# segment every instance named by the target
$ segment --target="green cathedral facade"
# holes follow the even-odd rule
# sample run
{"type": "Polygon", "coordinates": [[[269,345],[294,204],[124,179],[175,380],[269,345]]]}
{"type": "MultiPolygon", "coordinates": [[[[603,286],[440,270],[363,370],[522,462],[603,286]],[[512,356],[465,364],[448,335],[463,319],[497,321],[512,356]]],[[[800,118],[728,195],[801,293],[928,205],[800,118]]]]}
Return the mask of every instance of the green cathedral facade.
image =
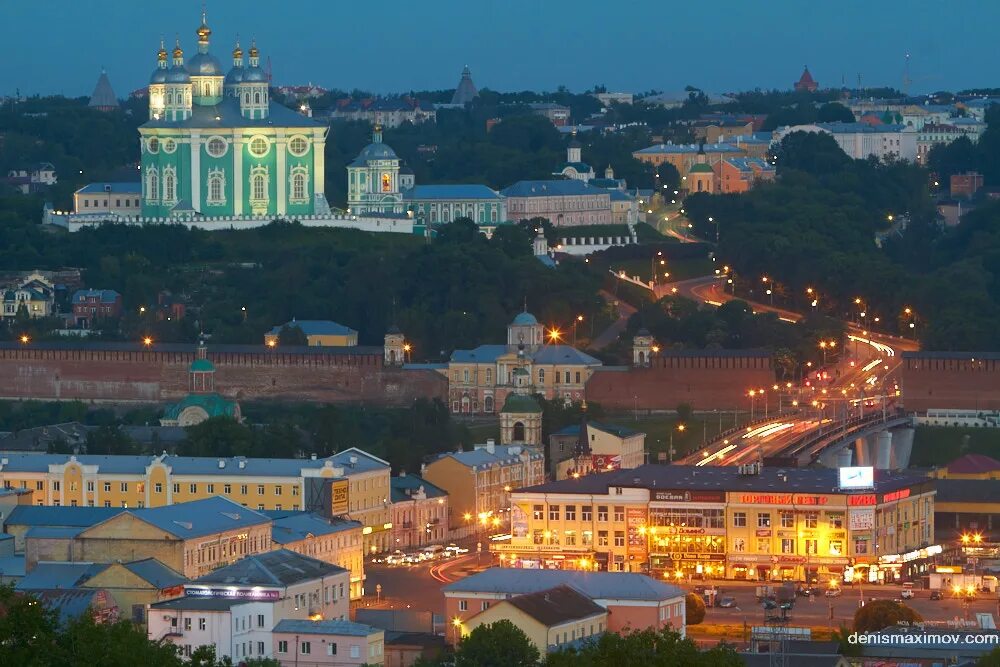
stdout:
{"type": "Polygon", "coordinates": [[[268,76],[260,66],[259,51],[252,43],[246,66],[238,42],[233,52],[233,64],[227,74],[209,50],[210,31],[203,15],[198,34],[198,52],[185,62],[179,42],[173,50],[172,64],[168,64],[168,54],[162,43],[149,87],[149,120],[140,127],[142,191],[142,216],[152,218],[198,215],[206,217],[293,216],[311,215],[328,210],[324,196],[324,156],[327,127],[270,100],[268,76]]]}

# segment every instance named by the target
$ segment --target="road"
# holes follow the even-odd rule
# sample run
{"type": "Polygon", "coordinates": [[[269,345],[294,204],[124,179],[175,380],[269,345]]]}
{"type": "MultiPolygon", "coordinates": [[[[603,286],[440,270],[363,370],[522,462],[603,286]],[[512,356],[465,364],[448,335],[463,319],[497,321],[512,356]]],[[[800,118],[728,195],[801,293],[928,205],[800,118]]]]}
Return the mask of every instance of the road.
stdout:
{"type": "Polygon", "coordinates": [[[599,350],[615,342],[625,329],[629,319],[636,311],[634,307],[624,301],[619,299],[609,292],[603,290],[599,293],[608,303],[613,305],[617,308],[618,318],[603,331],[593,339],[587,349],[599,350]]]}
{"type": "MultiPolygon", "coordinates": [[[[796,406],[798,414],[759,423],[741,433],[712,443],[681,461],[690,465],[738,465],[769,457],[783,456],[795,452],[794,444],[809,435],[835,429],[839,420],[871,411],[894,409],[898,384],[896,377],[901,363],[901,351],[919,349],[915,341],[865,330],[852,323],[846,323],[848,336],[846,349],[831,348],[828,361],[819,371],[821,376],[770,387],[747,387],[747,402],[752,414],[765,415],[783,402],[783,407],[796,406]]],[[[737,297],[725,291],[723,280],[713,275],[658,286],[657,296],[675,295],[717,307],[737,297]]],[[[790,323],[796,323],[804,319],[802,314],[767,304],[747,301],[754,313],[769,312],[790,323]]]]}
{"type": "Polygon", "coordinates": [[[366,563],[365,598],[360,602],[361,606],[429,611],[436,614],[444,614],[444,599],[441,589],[446,584],[479,571],[490,565],[492,555],[488,553],[471,553],[464,556],[442,561],[406,566],[389,566],[381,564],[366,563]],[[381,585],[381,595],[375,596],[376,585],[381,585]]]}
{"type": "MultiPolygon", "coordinates": [[[[797,596],[794,606],[790,612],[788,624],[794,626],[831,626],[835,629],[841,625],[852,626],[853,616],[859,605],[862,589],[858,586],[846,586],[839,597],[818,596],[814,597],[797,596]]],[[[975,621],[976,612],[990,613],[996,617],[998,610],[997,595],[984,594],[966,607],[961,599],[949,596],[937,601],[930,600],[930,591],[916,591],[914,599],[903,602],[916,611],[927,621],[944,621],[967,618],[975,621]]],[[[720,597],[733,597],[737,605],[731,608],[711,608],[707,610],[705,624],[741,624],[745,621],[750,625],[764,625],[764,610],[755,598],[755,584],[720,581],[715,584],[721,591],[720,597]]],[[[898,598],[902,589],[898,586],[864,586],[864,600],[898,598]]],[[[687,590],[691,590],[692,586],[686,585],[687,590]]]]}

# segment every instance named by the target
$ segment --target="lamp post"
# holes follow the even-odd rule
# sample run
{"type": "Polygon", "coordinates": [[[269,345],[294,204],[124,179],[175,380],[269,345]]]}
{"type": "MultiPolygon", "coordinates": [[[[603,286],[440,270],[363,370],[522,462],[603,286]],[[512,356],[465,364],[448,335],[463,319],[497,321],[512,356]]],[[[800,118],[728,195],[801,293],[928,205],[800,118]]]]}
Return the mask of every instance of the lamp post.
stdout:
{"type": "Polygon", "coordinates": [[[573,346],[575,347],[577,344],[577,328],[578,324],[584,321],[584,316],[581,314],[576,316],[573,323],[573,346]]]}
{"type": "Polygon", "coordinates": [[[750,389],[748,395],[750,398],[750,422],[752,423],[754,420],[754,398],[756,394],[756,390],[750,389]]]}
{"type": "MultiPolygon", "coordinates": [[[[674,429],[671,429],[670,433],[669,446],[669,459],[671,464],[673,462],[674,450],[673,438],[674,436],[674,429]]],[[[676,426],[676,430],[681,433],[685,432],[686,427],[682,422],[676,426]]]]}

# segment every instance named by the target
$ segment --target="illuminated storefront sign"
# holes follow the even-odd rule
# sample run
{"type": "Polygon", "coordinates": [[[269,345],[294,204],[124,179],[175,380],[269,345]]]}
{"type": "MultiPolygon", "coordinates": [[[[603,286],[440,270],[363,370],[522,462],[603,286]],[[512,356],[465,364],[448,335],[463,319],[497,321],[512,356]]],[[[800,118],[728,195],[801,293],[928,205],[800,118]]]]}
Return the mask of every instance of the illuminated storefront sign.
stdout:
{"type": "Polygon", "coordinates": [[[743,494],[740,499],[741,504],[788,505],[819,506],[828,504],[829,498],[825,496],[809,495],[781,494],[743,494]]]}
{"type": "Polygon", "coordinates": [[[235,599],[246,600],[271,601],[276,601],[281,599],[281,590],[276,590],[253,588],[218,588],[196,587],[185,587],[185,594],[190,597],[235,599]]]}
{"type": "Polygon", "coordinates": [[[721,503],[725,502],[725,492],[701,491],[653,491],[653,500],[661,502],[688,502],[711,503],[721,503]]]}
{"type": "Polygon", "coordinates": [[[910,489],[902,489],[894,492],[888,493],[883,495],[883,502],[886,503],[892,502],[904,499],[910,497],[910,489]]]}
{"type": "Polygon", "coordinates": [[[863,494],[861,495],[854,495],[848,496],[848,506],[872,506],[876,505],[876,496],[873,494],[863,494]]]}
{"type": "Polygon", "coordinates": [[[875,512],[874,508],[868,508],[864,509],[854,509],[849,512],[849,529],[852,531],[866,531],[874,528],[875,520],[875,512]]]}
{"type": "Polygon", "coordinates": [[[627,540],[628,552],[631,554],[642,554],[646,552],[646,513],[645,508],[629,507],[626,512],[627,534],[627,540]]]}

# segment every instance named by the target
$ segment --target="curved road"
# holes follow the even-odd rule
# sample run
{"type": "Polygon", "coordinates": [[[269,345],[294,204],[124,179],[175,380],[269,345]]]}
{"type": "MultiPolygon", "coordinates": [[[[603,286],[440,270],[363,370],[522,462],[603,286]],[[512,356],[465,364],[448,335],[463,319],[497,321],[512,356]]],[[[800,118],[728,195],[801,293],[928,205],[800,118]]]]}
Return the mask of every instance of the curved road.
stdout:
{"type": "MultiPolygon", "coordinates": [[[[835,358],[820,371],[823,375],[778,390],[786,404],[796,401],[800,414],[758,423],[737,436],[713,443],[681,460],[684,465],[739,465],[782,454],[796,442],[815,431],[835,428],[836,422],[849,414],[894,408],[898,386],[896,378],[901,361],[899,352],[919,349],[917,343],[909,339],[866,331],[851,323],[847,323],[847,348],[835,351],[835,358]]],[[[657,297],[676,295],[716,307],[738,298],[724,291],[722,279],[713,275],[658,286],[657,297]]],[[[754,313],[770,311],[786,322],[796,323],[804,318],[800,313],[747,300],[754,313]]],[[[760,411],[777,407],[778,399],[771,388],[755,388],[768,391],[767,404],[758,398],[747,397],[748,404],[760,411]]]]}

